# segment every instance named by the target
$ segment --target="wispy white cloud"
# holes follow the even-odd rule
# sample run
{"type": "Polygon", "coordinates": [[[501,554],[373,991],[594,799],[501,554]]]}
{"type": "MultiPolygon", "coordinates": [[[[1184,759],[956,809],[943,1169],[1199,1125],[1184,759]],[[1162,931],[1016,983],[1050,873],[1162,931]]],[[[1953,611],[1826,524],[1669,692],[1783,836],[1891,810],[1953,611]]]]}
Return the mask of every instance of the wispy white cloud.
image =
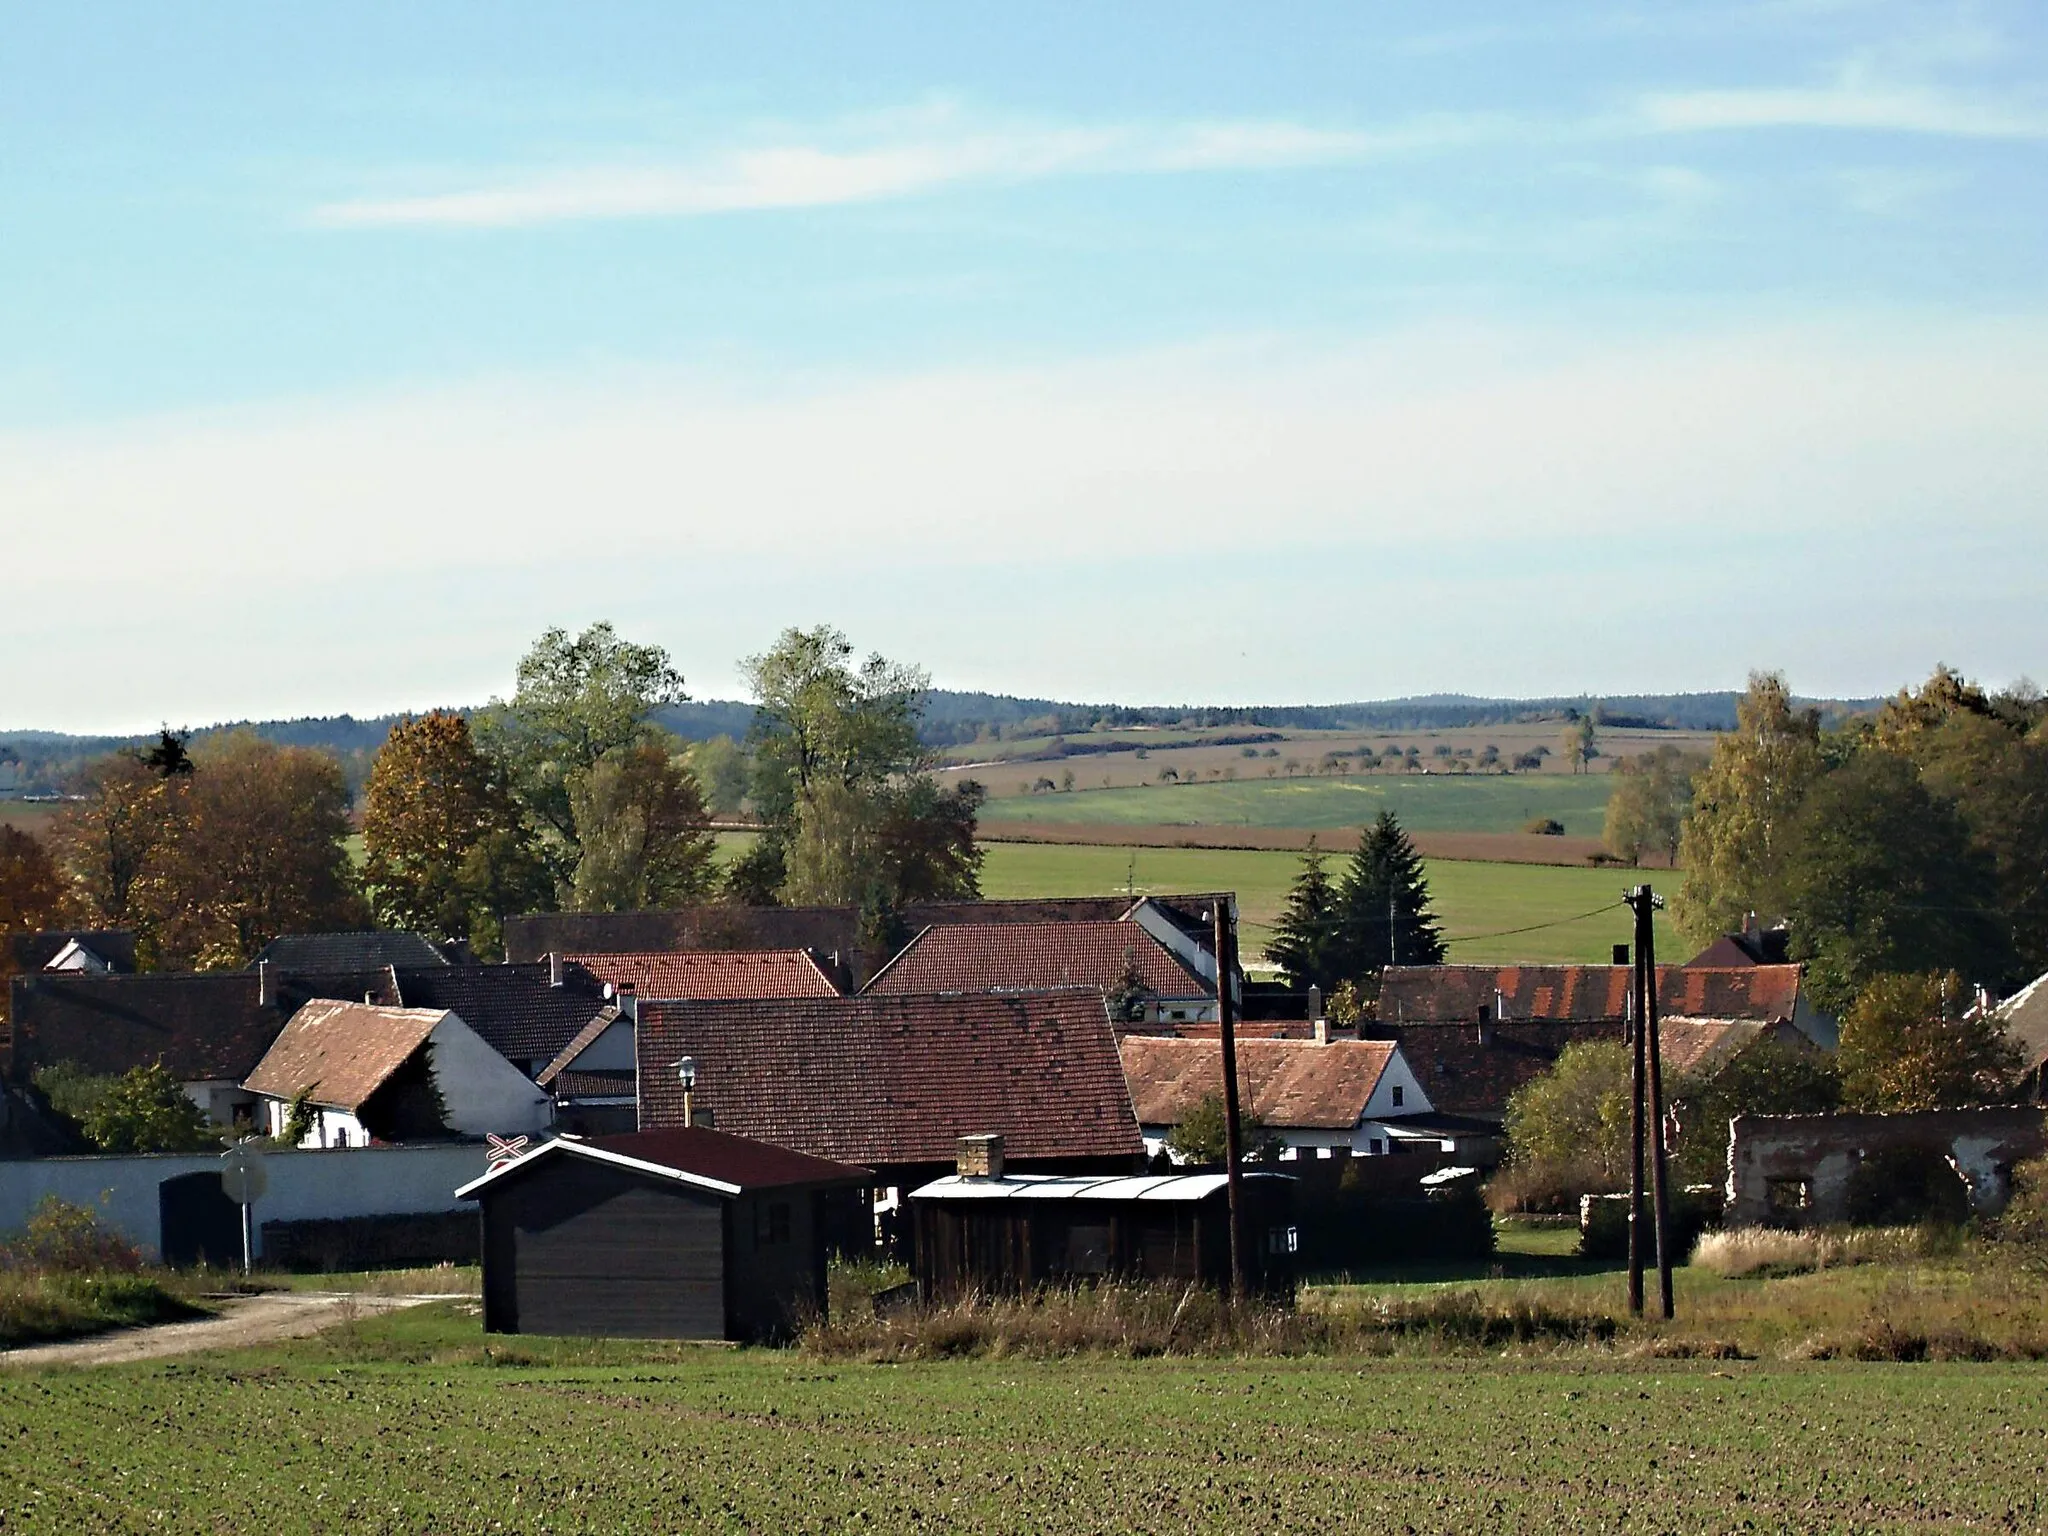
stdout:
{"type": "Polygon", "coordinates": [[[1640,102],[1640,118],[1650,130],[1664,133],[1800,128],[1988,139],[2029,140],[2048,138],[2048,112],[1929,88],[1875,84],[1851,78],[1826,87],[1708,89],[1651,94],[1640,102]]]}
{"type": "Polygon", "coordinates": [[[1486,119],[1438,117],[1376,132],[1319,127],[1287,121],[1188,122],[1162,126],[1038,127],[984,131],[943,130],[860,146],[798,142],[741,149],[681,164],[582,166],[548,173],[491,176],[469,186],[412,195],[341,200],[315,208],[311,221],[328,228],[431,226],[501,228],[580,220],[694,216],[755,210],[832,206],[898,198],[974,182],[1024,182],[1071,175],[1255,171],[1357,162],[1476,139],[1492,127],[1486,119]]]}

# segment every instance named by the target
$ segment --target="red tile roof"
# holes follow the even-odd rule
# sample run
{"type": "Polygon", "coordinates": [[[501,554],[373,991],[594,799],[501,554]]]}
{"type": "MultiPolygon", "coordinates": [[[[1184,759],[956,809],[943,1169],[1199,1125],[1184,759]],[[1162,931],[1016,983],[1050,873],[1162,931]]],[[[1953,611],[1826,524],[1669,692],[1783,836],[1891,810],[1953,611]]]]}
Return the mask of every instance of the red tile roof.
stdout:
{"type": "Polygon", "coordinates": [[[876,1165],[951,1163],[961,1134],[1003,1133],[1012,1160],[1132,1157],[1143,1150],[1109,1023],[1099,995],[1065,992],[1044,994],[642,1003],[637,1032],[643,1125],[678,1126],[683,1120],[683,1093],[672,1064],[686,1054],[697,1062],[696,1109],[712,1111],[720,1128],[819,1156],[876,1165]]]}
{"type": "Polygon", "coordinates": [[[354,1112],[404,1065],[448,1015],[445,1010],[396,1008],[326,1000],[305,1003],[293,1016],[242,1086],[251,1092],[287,1101],[306,1091],[312,1103],[354,1112]]]}
{"type": "MultiPolygon", "coordinates": [[[[1260,1039],[1238,1041],[1238,1074],[1242,1102],[1270,1128],[1348,1130],[1358,1124],[1396,1048],[1391,1042],[1342,1040],[1319,1045],[1311,1041],[1260,1039]]],[[[1190,1039],[1132,1034],[1121,1041],[1122,1062],[1140,1124],[1150,1126],[1175,1125],[1207,1095],[1221,1092],[1224,1079],[1220,1039],[1190,1039]]]]}
{"type": "MultiPolygon", "coordinates": [[[[1504,1006],[1498,1021],[1587,1022],[1624,1020],[1632,968],[1612,965],[1506,966],[1388,966],[1383,976],[1378,1008],[1381,1026],[1427,1023],[1474,1023],[1482,1011],[1495,1012],[1497,992],[1504,1006]]],[[[1799,999],[1801,967],[1795,965],[1756,965],[1724,968],[1667,966],[1658,968],[1658,1002],[1661,1015],[1772,1021],[1791,1020],[1799,999]]]]}
{"type": "Polygon", "coordinates": [[[926,928],[868,983],[865,993],[883,994],[1035,991],[1077,986],[1107,991],[1116,987],[1130,968],[1157,997],[1196,998],[1213,996],[1214,989],[1136,923],[1119,921],[1018,924],[977,924],[926,928]]]}
{"type": "Polygon", "coordinates": [[[839,996],[840,989],[807,949],[582,953],[567,958],[603,982],[619,987],[630,983],[641,999],[729,999],[839,996]]]}

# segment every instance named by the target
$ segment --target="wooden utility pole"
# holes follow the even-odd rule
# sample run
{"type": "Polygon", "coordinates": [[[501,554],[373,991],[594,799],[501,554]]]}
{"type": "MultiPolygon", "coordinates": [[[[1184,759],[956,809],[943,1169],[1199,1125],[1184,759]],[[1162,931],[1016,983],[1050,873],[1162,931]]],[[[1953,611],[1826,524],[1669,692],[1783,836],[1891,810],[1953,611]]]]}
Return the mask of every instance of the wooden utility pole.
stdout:
{"type": "MultiPolygon", "coordinates": [[[[1641,915],[1638,911],[1635,963],[1630,980],[1629,1008],[1631,1164],[1627,1232],[1628,1308],[1632,1315],[1640,1316],[1644,1309],[1643,1219],[1644,1215],[1645,1107],[1646,1043],[1640,949],[1641,915]]],[[[1640,887],[1630,889],[1625,899],[1635,907],[1640,887]]]]}
{"type": "Polygon", "coordinates": [[[1241,1128],[1235,1028],[1236,1001],[1232,986],[1235,969],[1235,921],[1228,900],[1218,899],[1214,905],[1214,947],[1224,1086],[1227,1198],[1228,1203],[1231,1295],[1240,1299],[1247,1294],[1250,1257],[1245,1230],[1245,1211],[1241,1188],[1241,1128]]]}
{"type": "Polygon", "coordinates": [[[1642,1017],[1647,1046],[1649,1119],[1652,1130],[1652,1190],[1661,1315],[1666,1321],[1674,1317],[1674,1310],[1666,1129],[1661,1071],[1661,1035],[1652,913],[1663,904],[1648,885],[1642,886],[1636,913],[1637,942],[1636,957],[1642,981],[1642,1017]]]}

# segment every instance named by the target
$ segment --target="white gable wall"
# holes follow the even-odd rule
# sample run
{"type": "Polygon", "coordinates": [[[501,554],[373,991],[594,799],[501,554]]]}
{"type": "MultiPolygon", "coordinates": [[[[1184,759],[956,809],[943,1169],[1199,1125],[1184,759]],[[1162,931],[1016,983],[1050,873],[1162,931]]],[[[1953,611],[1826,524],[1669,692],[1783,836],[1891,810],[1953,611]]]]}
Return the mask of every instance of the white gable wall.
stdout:
{"type": "Polygon", "coordinates": [[[570,1061],[565,1069],[581,1072],[617,1071],[637,1071],[637,1061],[635,1027],[632,1021],[622,1016],[611,1024],[570,1061]]]}
{"type": "Polygon", "coordinates": [[[531,1134],[547,1129],[551,1119],[552,1098],[451,1011],[437,1024],[428,1038],[429,1066],[445,1110],[445,1120],[449,1130],[469,1136],[531,1134]]]}

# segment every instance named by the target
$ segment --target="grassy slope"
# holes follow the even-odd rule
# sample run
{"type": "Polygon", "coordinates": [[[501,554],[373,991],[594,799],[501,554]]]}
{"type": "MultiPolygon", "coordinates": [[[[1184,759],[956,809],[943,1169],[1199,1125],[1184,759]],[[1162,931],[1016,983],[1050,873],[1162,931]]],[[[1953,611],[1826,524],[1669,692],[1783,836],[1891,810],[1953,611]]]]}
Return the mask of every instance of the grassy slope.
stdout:
{"type": "Polygon", "coordinates": [[[1229,1530],[1729,1529],[2038,1528],[2044,1516],[2039,1474],[2048,1410],[2038,1368],[1997,1365],[1816,1365],[1623,1361],[1593,1353],[1554,1358],[944,1362],[896,1367],[826,1364],[787,1353],[480,1338],[474,1318],[446,1305],[355,1325],[317,1341],[159,1366],[0,1376],[0,1521],[20,1530],[406,1531],[695,1529],[1106,1532],[1229,1530]]]}
{"type": "Polygon", "coordinates": [[[1246,779],[1144,788],[1119,788],[992,798],[983,809],[989,825],[1040,822],[1089,825],[1186,825],[1328,828],[1361,826],[1390,809],[1409,831],[1514,832],[1537,816],[1557,819],[1571,836],[1599,836],[1612,781],[1606,774],[1569,775],[1560,773],[1487,776],[1372,774],[1338,778],[1246,779]]]}
{"type": "MultiPolygon", "coordinates": [[[[1277,852],[1017,844],[988,844],[981,880],[985,895],[995,898],[1121,893],[1134,878],[1136,892],[1234,890],[1239,894],[1246,952],[1263,947],[1301,861],[1297,855],[1277,852]]],[[[1628,871],[1463,862],[1432,861],[1426,866],[1434,904],[1447,938],[1484,935],[1572,918],[1617,901],[1624,886],[1640,876],[1628,871]]],[[[1630,920],[1626,911],[1607,911],[1598,916],[1519,935],[1471,938],[1452,945],[1450,959],[1469,963],[1607,960],[1612,943],[1630,940],[1630,920]]],[[[1659,958],[1684,960],[1692,951],[1661,917],[1658,930],[1659,958]]],[[[1341,869],[1341,859],[1332,859],[1333,874],[1341,869]]]]}

